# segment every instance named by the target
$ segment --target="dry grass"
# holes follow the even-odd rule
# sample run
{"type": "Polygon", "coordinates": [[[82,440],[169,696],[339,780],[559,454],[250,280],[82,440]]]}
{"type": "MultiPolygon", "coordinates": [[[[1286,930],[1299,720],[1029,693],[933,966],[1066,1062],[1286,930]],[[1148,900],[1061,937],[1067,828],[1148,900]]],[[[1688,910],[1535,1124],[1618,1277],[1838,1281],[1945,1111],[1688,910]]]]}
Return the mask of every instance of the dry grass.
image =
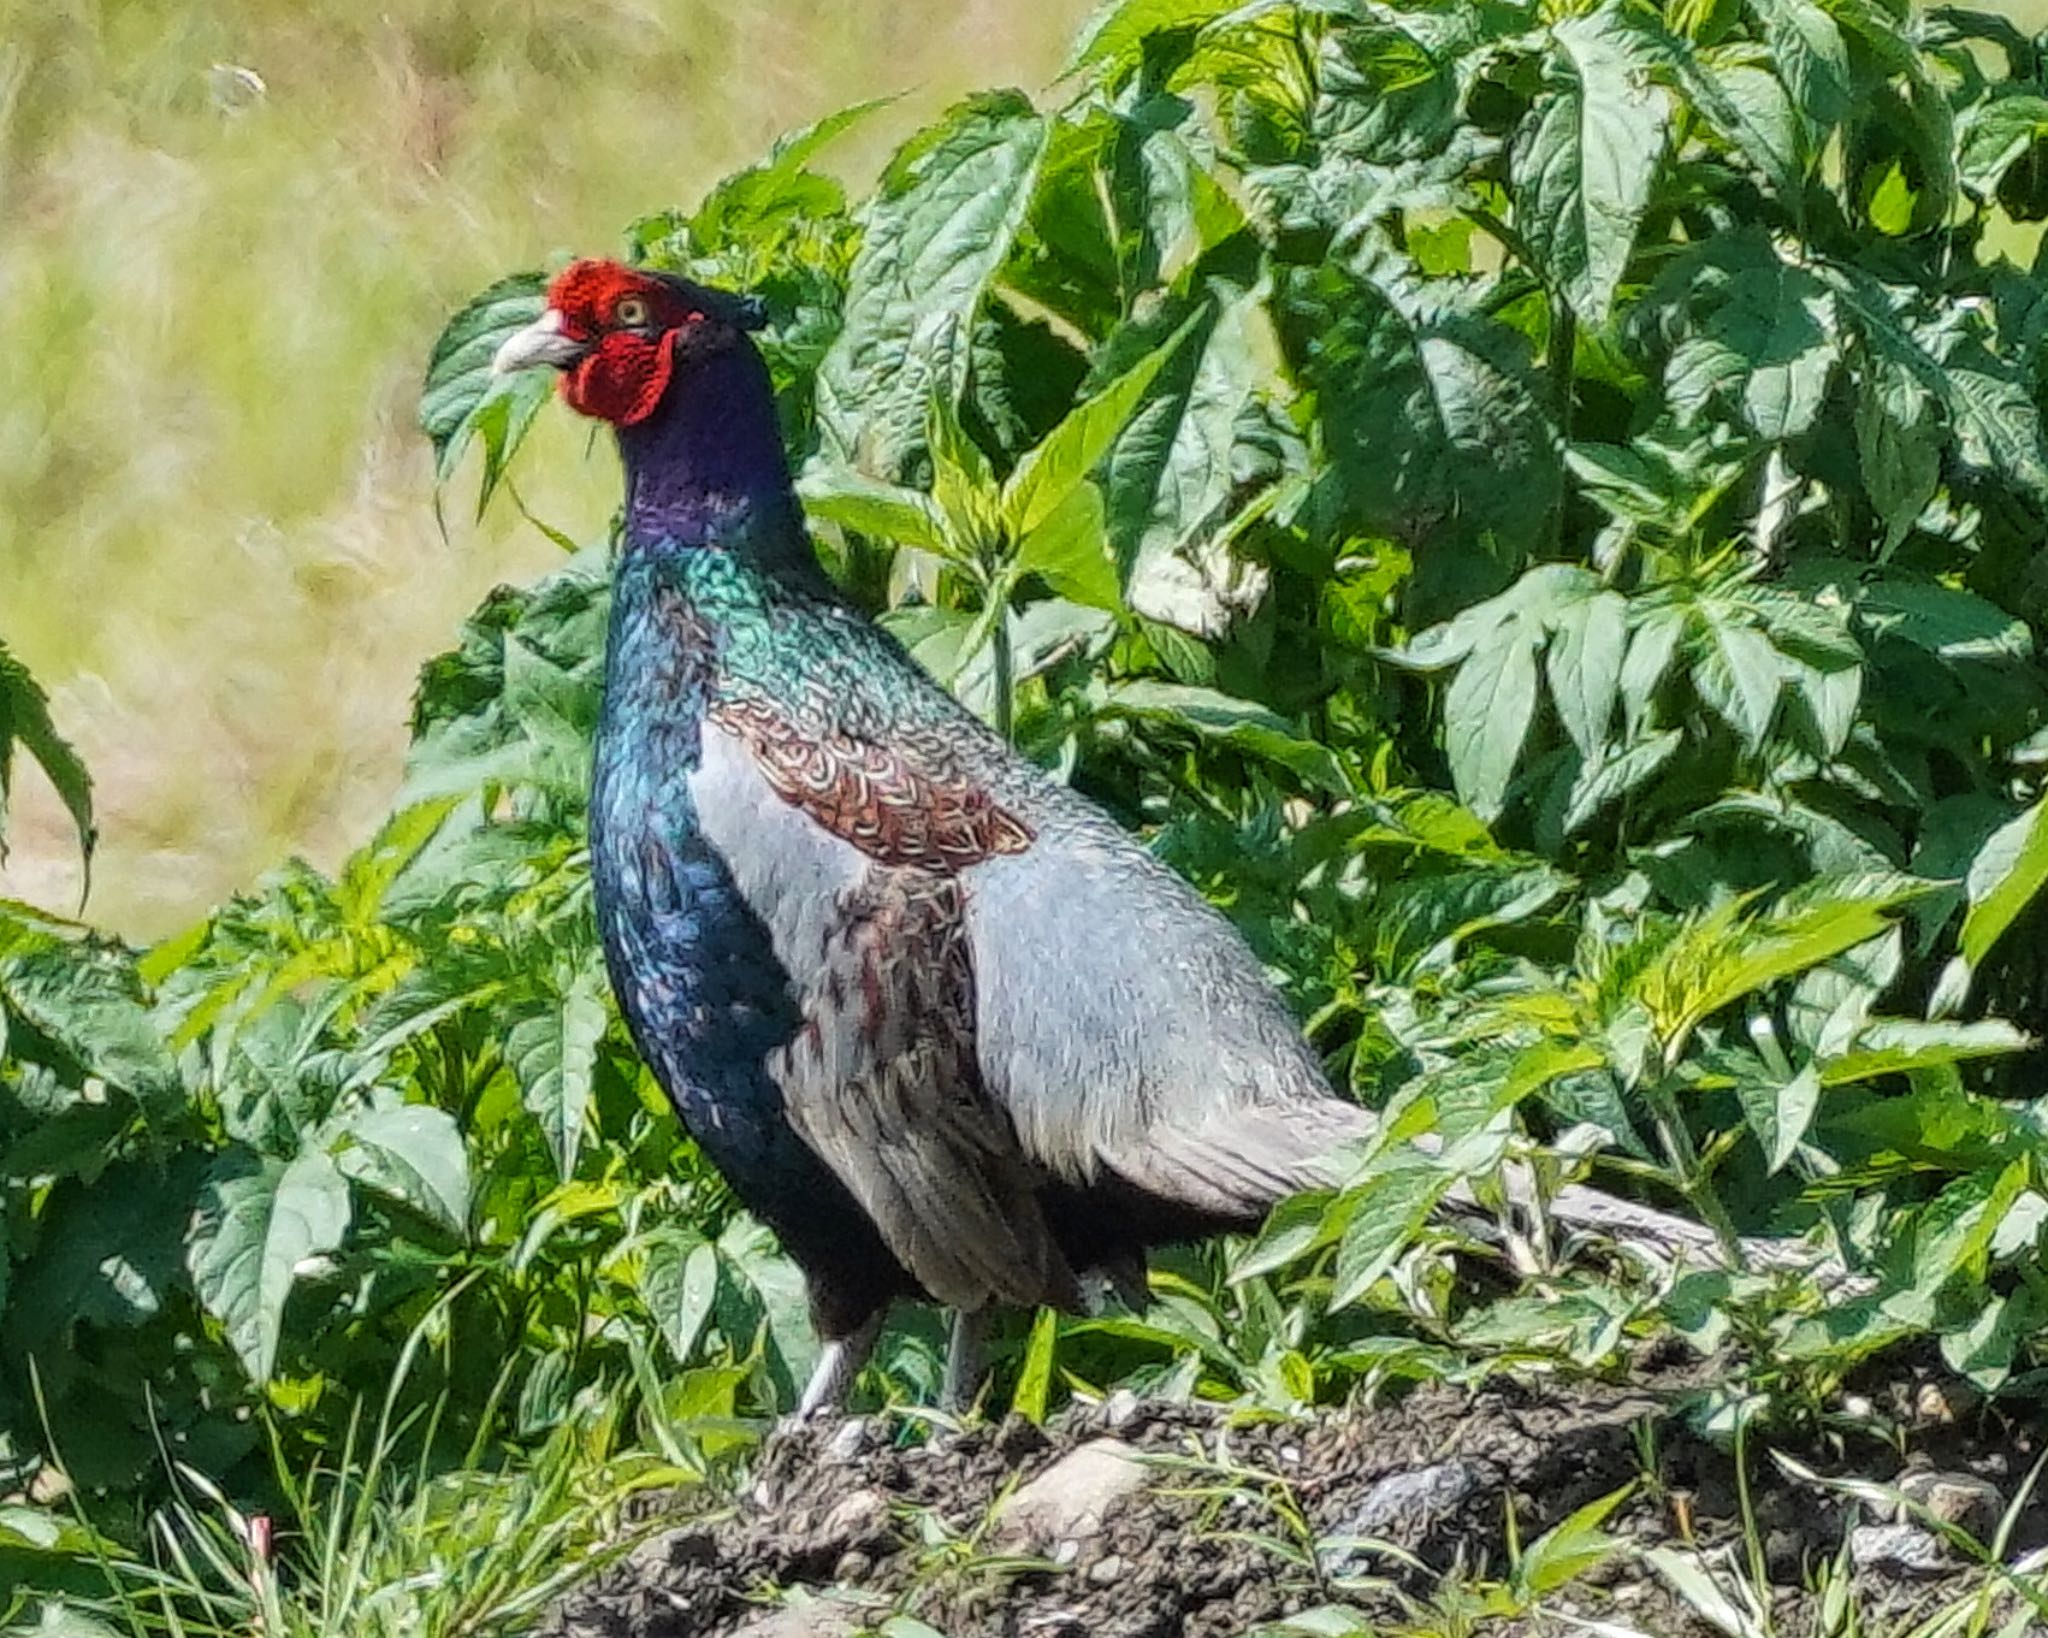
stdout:
{"type": "MultiPolygon", "coordinates": [[[[1046,82],[1086,0],[1019,6],[1012,0],[599,0],[577,7],[476,0],[237,0],[230,4],[0,0],[0,517],[6,579],[0,632],[54,689],[59,715],[99,777],[104,838],[91,907],[94,918],[144,937],[173,929],[292,850],[330,862],[373,823],[395,785],[412,671],[492,581],[541,568],[553,550],[507,515],[472,528],[456,503],[442,538],[411,410],[424,350],[449,306],[489,278],[559,253],[607,248],[631,216],[687,199],[784,130],[866,94],[910,90],[894,122],[848,162],[871,165],[910,121],[970,85],[1046,82]]],[[[68,908],[78,897],[77,865],[54,805],[27,791],[1,891],[68,908]]],[[[573,531],[594,528],[609,507],[616,475],[598,458],[533,461],[531,503],[573,531]]],[[[573,455],[581,435],[554,417],[544,438],[573,455]]]]}

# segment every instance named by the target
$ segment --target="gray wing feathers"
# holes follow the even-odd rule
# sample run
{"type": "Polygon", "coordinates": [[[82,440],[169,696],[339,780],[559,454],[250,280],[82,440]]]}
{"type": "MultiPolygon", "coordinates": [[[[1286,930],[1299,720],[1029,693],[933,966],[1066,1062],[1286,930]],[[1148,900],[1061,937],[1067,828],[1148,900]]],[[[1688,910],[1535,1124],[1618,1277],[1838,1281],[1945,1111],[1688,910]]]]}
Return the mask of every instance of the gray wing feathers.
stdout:
{"type": "Polygon", "coordinates": [[[1375,1125],[1367,1111],[1330,1098],[1316,1102],[1231,1110],[1196,1129],[1156,1126],[1142,1147],[1105,1158],[1125,1177],[1150,1192],[1227,1221],[1261,1217],[1276,1201],[1309,1188],[1339,1186],[1348,1176],[1350,1150],[1371,1136],[1375,1125]]]}
{"type": "Polygon", "coordinates": [[[990,1304],[1078,1306],[1075,1278],[1050,1235],[1034,1192],[1039,1173],[1027,1164],[1007,1120],[981,1086],[971,1044],[973,979],[961,925],[958,886],[949,879],[907,871],[876,871],[843,902],[841,917],[802,986],[803,1028],[775,1066],[793,1126],[847,1184],[905,1268],[940,1302],[971,1310],[990,1304]]]}
{"type": "Polygon", "coordinates": [[[1336,1180],[1342,1148],[1371,1129],[1365,1112],[1334,1097],[1296,1023],[1234,928],[1186,884],[1092,807],[1049,783],[1031,790],[1024,814],[1039,835],[1029,852],[977,863],[963,877],[976,987],[976,1043],[984,1083],[1007,1112],[1026,1155],[1071,1182],[1085,1182],[1107,1168],[1168,1199],[1228,1218],[1256,1217],[1281,1197],[1336,1180]]]}

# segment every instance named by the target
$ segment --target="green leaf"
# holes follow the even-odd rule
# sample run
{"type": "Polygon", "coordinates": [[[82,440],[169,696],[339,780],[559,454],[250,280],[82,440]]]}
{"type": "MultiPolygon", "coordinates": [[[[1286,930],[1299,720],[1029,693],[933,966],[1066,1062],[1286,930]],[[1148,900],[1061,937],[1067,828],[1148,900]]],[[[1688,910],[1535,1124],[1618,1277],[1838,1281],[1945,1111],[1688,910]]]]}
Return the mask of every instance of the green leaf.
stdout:
{"type": "MultiPolygon", "coordinates": [[[[772,1358],[795,1386],[805,1380],[815,1364],[820,1345],[811,1323],[806,1284],[797,1267],[777,1250],[767,1231],[750,1217],[736,1217],[718,1238],[718,1248],[727,1272],[743,1282],[768,1333],[772,1358]]],[[[721,1302],[719,1323],[729,1336],[734,1333],[721,1302]]],[[[730,1278],[720,1282],[721,1296],[735,1283],[730,1278]]]]}
{"type": "Polygon", "coordinates": [[[1613,754],[1606,754],[1582,767],[1569,792],[1563,823],[1564,834],[1573,835],[1608,805],[1643,787],[1666,765],[1684,741],[1682,730],[1672,729],[1656,733],[1613,754]]]}
{"type": "Polygon", "coordinates": [[[1824,1062],[1838,1058],[1852,1047],[1869,1022],[1879,995],[1896,979],[1903,957],[1903,932],[1896,927],[1888,933],[1808,971],[1800,977],[1784,1013],[1792,1036],[1813,1057],[1824,1062]]]}
{"type": "Polygon", "coordinates": [[[190,1232],[187,1261],[201,1304],[218,1321],[251,1379],[260,1384],[270,1378],[281,1339],[284,1308],[293,1286],[306,1264],[339,1248],[350,1223],[349,1189],[345,1178],[326,1153],[310,1148],[288,1163],[230,1152],[215,1166],[190,1232]]]}
{"type": "Polygon", "coordinates": [[[1982,198],[1993,193],[2009,168],[2048,136],[2048,99],[2025,92],[1992,97],[1967,109],[1957,123],[1959,178],[1982,198]]]}
{"type": "Polygon", "coordinates": [[[2048,883],[2048,800],[2043,800],[1990,836],[1971,864],[1965,883],[1969,902],[1958,944],[1960,954],[1972,967],[1979,966],[2003,934],[2048,883]]]}
{"type": "Polygon", "coordinates": [[[1835,288],[1841,307],[1872,352],[1904,372],[1945,409],[1963,458],[1972,465],[1997,472],[2028,489],[2036,499],[2048,499],[2048,464],[2038,412],[2010,362],[1993,357],[1978,342],[1951,331],[1926,336],[1916,333],[1899,309],[1900,299],[1865,271],[1838,264],[1826,264],[1815,271],[1835,288]]]}
{"type": "MultiPolygon", "coordinates": [[[[807,225],[844,210],[844,191],[837,183],[806,168],[834,142],[897,99],[886,96],[859,102],[777,139],[765,160],[724,177],[706,194],[684,229],[692,256],[715,258],[726,251],[738,251],[743,265],[773,251],[794,222],[807,225]]],[[[676,229],[673,215],[653,218],[636,226],[635,237],[644,250],[651,250],[676,229]]]]}
{"type": "Polygon", "coordinates": [[[1232,1261],[1229,1277],[1233,1283],[1241,1283],[1275,1271],[1336,1242],[1342,1236],[1363,1196],[1356,1191],[1345,1191],[1334,1196],[1318,1193],[1291,1196],[1276,1206],[1249,1245],[1232,1261]]]}
{"type": "MultiPolygon", "coordinates": [[[[74,1324],[137,1330],[167,1311],[184,1287],[184,1240],[208,1162],[204,1153],[189,1149],[162,1166],[154,1159],[117,1160],[50,1188],[39,1204],[34,1247],[14,1246],[13,1283],[4,1282],[10,1344],[24,1356],[48,1357],[75,1346],[74,1324]]],[[[9,1170],[36,1162],[33,1154],[17,1143],[6,1152],[9,1170]]],[[[62,1120],[46,1122],[36,1135],[46,1134],[62,1120]]]]}
{"type": "Polygon", "coordinates": [[[1852,105],[1852,68],[1846,43],[1834,19],[1818,0],[1751,0],[1761,20],[1777,71],[1783,78],[1808,129],[1805,151],[1809,158],[1817,158],[1830,130],[1848,114],[1852,105]]]}
{"type": "Polygon", "coordinates": [[[480,512],[553,385],[553,371],[537,370],[495,376],[492,367],[497,351],[511,335],[537,321],[543,309],[544,277],[538,273],[519,273],[497,282],[471,300],[446,324],[431,354],[419,408],[419,423],[436,450],[436,482],[447,483],[470,442],[482,439],[487,465],[478,504],[480,512]]]}
{"type": "Polygon", "coordinates": [[[945,393],[938,392],[927,406],[927,431],[932,467],[932,498],[946,520],[949,540],[956,556],[980,568],[1000,542],[1000,491],[991,461],[963,427],[957,407],[945,393]]]}
{"type": "Polygon", "coordinates": [[[1247,462],[1246,430],[1259,420],[1261,385],[1267,378],[1259,343],[1270,342],[1263,293],[1245,290],[1202,307],[1193,323],[1209,322],[1207,333],[1175,353],[1100,469],[1110,536],[1126,576],[1126,595],[1137,612],[1197,635],[1220,636],[1238,611],[1257,601],[1267,581],[1262,571],[1232,555],[1229,541],[1238,522],[1280,476],[1293,452],[1278,448],[1278,458],[1247,462]]]}
{"type": "Polygon", "coordinates": [[[1019,92],[976,96],[912,138],[892,159],[867,210],[866,230],[849,275],[841,329],[819,365],[816,386],[817,415],[827,448],[839,463],[895,480],[924,448],[928,404],[935,393],[956,402],[966,379],[967,348],[959,344],[1026,215],[1047,136],[1047,123],[1019,92]]]}
{"type": "Polygon", "coordinates": [[[1776,1085],[1743,1079],[1736,1088],[1747,1121],[1765,1153],[1768,1173],[1775,1176],[1795,1154],[1817,1112],[1823,1081],[1816,1067],[1810,1064],[1786,1082],[1776,1085]]]}
{"type": "Polygon", "coordinates": [[[1001,508],[1002,523],[1013,540],[1025,538],[1066,501],[1083,483],[1122,433],[1164,365],[1177,352],[1200,321],[1200,316],[1183,324],[1171,337],[1108,385],[1078,405],[1037,445],[1025,453],[1003,486],[1001,508]]]}
{"type": "Polygon", "coordinates": [[[1529,1545],[1514,1567],[1514,1584],[1532,1602],[1561,1590],[1629,1544],[1626,1538],[1608,1533],[1601,1527],[1636,1490],[1633,1482],[1580,1507],[1529,1545]]]}
{"type": "Polygon", "coordinates": [[[340,1146],[330,1146],[336,1165],[345,1176],[424,1215],[459,1237],[466,1229],[470,1196],[468,1158],[462,1135],[453,1117],[443,1110],[417,1104],[365,1109],[345,1122],[339,1132],[340,1146]]]}
{"type": "Polygon", "coordinates": [[[1370,1178],[1349,1193],[1356,1199],[1338,1247],[1329,1304],[1333,1311],[1351,1306],[1361,1300],[1391,1268],[1400,1255],[1426,1225],[1440,1201],[1458,1179],[1450,1168],[1432,1164],[1400,1166],[1370,1178]]]}
{"type": "Polygon", "coordinates": [[[641,1268],[638,1291],[677,1366],[691,1365],[696,1345],[714,1306],[719,1284],[719,1255],[716,1246],[693,1234],[664,1232],[652,1240],[641,1268]]]}
{"type": "Polygon", "coordinates": [[[1896,548],[1933,498],[1939,482],[1941,450],[1945,442],[1933,399],[1902,369],[1890,361],[1877,360],[1859,382],[1855,421],[1857,446],[1866,493],[1885,530],[1885,547],[1896,548]]]}
{"type": "MultiPolygon", "coordinates": [[[[0,1630],[0,1638],[120,1638],[120,1630],[72,1606],[59,1597],[41,1602],[37,1619],[32,1623],[25,1620],[13,1622],[0,1630]]],[[[98,1547],[96,1555],[111,1562],[111,1557],[104,1547],[98,1547]]],[[[65,1525],[66,1532],[74,1527],[65,1525]]]]}
{"type": "Polygon", "coordinates": [[[1943,376],[1947,389],[1947,403],[1963,458],[1976,467],[1994,470],[2025,486],[2035,497],[2048,497],[2048,458],[2045,454],[2039,413],[2027,387],[2003,366],[1985,358],[1985,367],[1967,367],[1953,354],[1944,363],[1943,376]]]}
{"type": "Polygon", "coordinates": [[[1499,816],[1535,710],[1537,686],[1536,639],[1526,624],[1518,620],[1500,624],[1490,640],[1466,657],[1445,694],[1443,713],[1446,754],[1460,801],[1488,822],[1499,816]]]}
{"type": "Polygon", "coordinates": [[[545,1011],[516,1023],[506,1040],[506,1054],[520,1086],[523,1104],[537,1118],[563,1181],[573,1175],[588,1115],[597,1050],[607,1025],[606,979],[593,965],[578,968],[545,1011]]]}
{"type": "Polygon", "coordinates": [[[1969,1322],[1959,1330],[1944,1333],[1940,1341],[1941,1355],[1950,1368],[1984,1392],[1995,1393],[2006,1383],[2022,1346],[2038,1331],[2042,1317],[2040,1300],[2029,1287],[2022,1286],[2009,1297],[1991,1296],[1989,1301],[1974,1307],[1969,1322]]]}
{"type": "Polygon", "coordinates": [[[1420,279],[1394,266],[1375,264],[1368,277],[1332,265],[1292,272],[1280,291],[1282,338],[1316,400],[1325,453],[1304,506],[1317,527],[1421,545],[1409,591],[1410,619],[1425,625],[1491,595],[1549,535],[1563,480],[1555,432],[1530,370],[1527,343],[1517,331],[1483,316],[1480,290],[1458,281],[1420,279]]]}
{"type": "Polygon", "coordinates": [[[1774,246],[1759,236],[1709,244],[1695,260],[1699,270],[1685,293],[1688,307],[1705,312],[1696,329],[1673,352],[1666,372],[1666,393],[1682,420],[1697,417],[1718,397],[1737,405],[1749,428],[1766,441],[1782,442],[1808,432],[1820,411],[1837,356],[1833,292],[1816,274],[1783,259],[1774,246]]]}
{"type": "Polygon", "coordinates": [[[1752,752],[1761,748],[1775,713],[1783,679],[1779,658],[1768,638],[1749,623],[1746,612],[1715,600],[1703,600],[1698,606],[1703,644],[1693,674],[1701,699],[1737,732],[1752,752]]]}
{"type": "Polygon", "coordinates": [[[1564,727],[1583,757],[1592,762],[1600,757],[1619,692],[1623,662],[1628,641],[1626,600],[1615,592],[1603,589],[1581,602],[1569,605],[1559,616],[1545,658],[1548,686],[1564,727]]]}
{"type": "Polygon", "coordinates": [[[1100,493],[1085,481],[1068,490],[1057,508],[1042,517],[1017,546],[1012,570],[1018,575],[1037,573],[1057,592],[1076,603],[1114,612],[1124,607],[1113,555],[1109,546],[1100,493]]]}
{"type": "Polygon", "coordinates": [[[1913,1217],[1907,1258],[1899,1288],[1885,1298],[1884,1312],[1909,1323],[1924,1324],[1932,1320],[1936,1295],[1951,1278],[1966,1271],[1981,1279],[1989,1248],[2005,1216],[2026,1192],[2031,1162],[2019,1158],[2000,1169],[1980,1171],[1952,1182],[1913,1217]]]}
{"type": "Polygon", "coordinates": [[[1492,866],[1414,875],[1386,884],[1375,900],[1374,967],[1409,980],[1426,967],[1446,968],[1455,957],[1459,944],[1479,932],[1524,920],[1557,899],[1569,881],[1544,865],[1492,866]]]}
{"type": "Polygon", "coordinates": [[[873,537],[878,540],[947,555],[953,551],[942,512],[924,492],[874,479],[843,467],[814,463],[805,473],[797,489],[810,517],[873,537]]]}
{"type": "Polygon", "coordinates": [[[2035,646],[2027,622],[1973,592],[1894,572],[1870,578],[1855,588],[1855,612],[1859,621],[1879,637],[1895,637],[1952,664],[2005,662],[2031,659],[2035,646]]]}
{"type": "Polygon", "coordinates": [[[1012,1398],[1011,1410],[1036,1425],[1043,1425],[1049,1409],[1059,1328],[1059,1314],[1052,1307],[1041,1307],[1035,1315],[1012,1398]]]}
{"type": "Polygon", "coordinates": [[[1693,921],[1635,976],[1629,990],[1652,1014],[1662,1037],[1671,1044],[1681,1040],[1696,1024],[1743,996],[1818,965],[1888,930],[1890,912],[1931,890],[1931,884],[1900,876],[1849,875],[1823,878],[1790,893],[1767,912],[1744,917],[1741,901],[1731,901],[1693,921]]]}
{"type": "Polygon", "coordinates": [[[1350,786],[1335,756],[1269,709],[1207,688],[1142,679],[1113,683],[1108,692],[1103,714],[1157,720],[1190,730],[1200,737],[1222,742],[1287,768],[1331,794],[1349,795],[1350,786]]]}
{"type": "Polygon", "coordinates": [[[1819,1066],[1823,1085],[1833,1086],[2023,1052],[2034,1044],[2029,1036],[2009,1022],[1993,1019],[1964,1022],[1879,1018],[1871,1020],[1859,1031],[1850,1049],[1822,1060],[1819,1066]]]}
{"type": "Polygon", "coordinates": [[[1590,14],[1565,18],[1552,29],[1554,88],[1539,98],[1517,144],[1515,227],[1548,280],[1588,325],[1604,325],[1631,254],[1665,146],[1671,105],[1668,94],[1650,80],[1645,42],[1619,6],[1610,5],[1590,14]]]}
{"type": "Polygon", "coordinates": [[[86,865],[90,867],[96,843],[90,774],[72,746],[58,733],[49,712],[47,696],[31,674],[0,641],[0,862],[4,862],[15,745],[21,746],[41,767],[71,818],[86,865]]]}
{"type": "Polygon", "coordinates": [[[1670,77],[1707,123],[1771,185],[1772,191],[1797,219],[1803,212],[1803,144],[1791,103],[1779,82],[1766,71],[1725,51],[1698,50],[1693,41],[1660,25],[1640,12],[1633,12],[1628,21],[1641,42],[1640,48],[1665,67],[1670,77]]]}
{"type": "Polygon", "coordinates": [[[1647,609],[1634,625],[1619,681],[1627,737],[1637,740],[1651,713],[1655,692],[1669,669],[1685,629],[1685,618],[1681,609],[1667,606],[1647,609]]]}
{"type": "Polygon", "coordinates": [[[1113,83],[1139,63],[1146,40],[1168,29],[1196,31],[1235,9],[1241,0],[1106,0],[1083,27],[1062,72],[1062,78],[1092,69],[1113,83]]]}
{"type": "Polygon", "coordinates": [[[185,1102],[185,1085],[157,1023],[143,1002],[132,966],[116,954],[68,944],[36,943],[0,959],[0,1005],[75,1058],[84,1071],[132,1097],[153,1120],[170,1119],[185,1102]]]}

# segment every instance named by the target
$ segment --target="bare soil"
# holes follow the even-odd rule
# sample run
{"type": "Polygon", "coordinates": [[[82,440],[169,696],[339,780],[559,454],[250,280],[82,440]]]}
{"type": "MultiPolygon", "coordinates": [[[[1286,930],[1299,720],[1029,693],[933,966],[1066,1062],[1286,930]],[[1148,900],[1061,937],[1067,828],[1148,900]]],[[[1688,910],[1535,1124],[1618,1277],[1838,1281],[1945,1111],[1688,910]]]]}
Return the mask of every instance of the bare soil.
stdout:
{"type": "MultiPolygon", "coordinates": [[[[1732,1454],[1686,1430],[1683,1381],[1636,1387],[1496,1382],[1473,1392],[1426,1386],[1395,1402],[1293,1420],[1251,1419],[1212,1407],[1117,1400],[1068,1410],[1041,1430],[1019,1419],[952,1432],[889,1416],[782,1431],[764,1446],[742,1493],[716,1514],[648,1519],[649,1537],[552,1612],[547,1638],[830,1638],[906,1612],[952,1638],[1213,1638],[1258,1633],[1307,1609],[1338,1603],[1395,1626],[1416,1623],[1446,1585],[1508,1575],[1507,1520],[1525,1545],[1589,1501],[1635,1485],[1607,1528],[1640,1547],[1730,1548],[1748,1564],[1732,1454]],[[1144,1482],[1103,1505],[1073,1499],[1080,1516],[1034,1531],[1011,1495],[1065,1461],[1033,1498],[1085,1488],[1071,1453],[1109,1440],[1132,1447],[1144,1482]]],[[[1961,1418],[1941,1394],[1907,1381],[1876,1397],[1891,1436],[1826,1436],[1796,1454],[1817,1471],[1890,1483],[1919,1468],[1989,1483],[2008,1501],[2039,1454],[2040,1434],[1978,1409],[1961,1418]]],[[[1751,1451],[1751,1508],[1774,1592],[1779,1633],[1812,1631],[1815,1572],[1842,1552],[1853,1509],[1834,1492],[1791,1479],[1759,1449],[1751,1451]]],[[[1712,1634],[1634,1551],[1620,1550],[1530,1616],[1477,1621],[1469,1630],[1502,1635],[1572,1631],[1567,1617],[1610,1622],[1659,1638],[1712,1634]]],[[[1962,1567],[1937,1563],[1916,1575],[1876,1564],[1857,1571],[1864,1611],[1889,1625],[1959,1596],[1962,1567]]],[[[2048,1516],[2024,1516],[2006,1556],[2048,1537],[2048,1516]]],[[[667,1508],[704,1507],[702,1495],[669,1497],[667,1508]]]]}

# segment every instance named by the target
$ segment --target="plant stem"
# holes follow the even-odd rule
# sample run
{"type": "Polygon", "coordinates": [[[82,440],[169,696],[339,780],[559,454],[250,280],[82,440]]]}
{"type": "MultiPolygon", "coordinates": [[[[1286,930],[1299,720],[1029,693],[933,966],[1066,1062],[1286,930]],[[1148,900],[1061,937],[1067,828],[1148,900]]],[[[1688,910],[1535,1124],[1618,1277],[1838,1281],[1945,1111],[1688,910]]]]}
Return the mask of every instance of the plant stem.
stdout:
{"type": "Polygon", "coordinates": [[[1674,1185],[1719,1239],[1732,1267],[1741,1268],[1740,1236],[1712,1189],[1708,1173],[1700,1166],[1699,1157],[1676,1101],[1666,1085],[1645,1088],[1645,1096],[1652,1108],[1655,1130],[1669,1166],[1674,1185]]]}
{"type": "Polygon", "coordinates": [[[1562,294],[1553,292],[1550,299],[1550,333],[1547,351],[1554,393],[1554,414],[1561,441],[1568,443],[1572,437],[1577,316],[1562,294]]]}
{"type": "MultiPolygon", "coordinates": [[[[1569,447],[1572,435],[1577,316],[1562,293],[1553,290],[1550,295],[1550,321],[1547,357],[1552,376],[1554,416],[1560,447],[1569,447]]],[[[1565,509],[1561,502],[1553,508],[1551,539],[1553,549],[1562,549],[1565,521],[1565,509]]]]}
{"type": "Polygon", "coordinates": [[[995,730],[1007,742],[1013,738],[1014,711],[1013,688],[1013,657],[1008,635],[1007,587],[999,583],[990,593],[1001,598],[994,618],[992,635],[993,651],[992,657],[995,694],[995,730]]]}

